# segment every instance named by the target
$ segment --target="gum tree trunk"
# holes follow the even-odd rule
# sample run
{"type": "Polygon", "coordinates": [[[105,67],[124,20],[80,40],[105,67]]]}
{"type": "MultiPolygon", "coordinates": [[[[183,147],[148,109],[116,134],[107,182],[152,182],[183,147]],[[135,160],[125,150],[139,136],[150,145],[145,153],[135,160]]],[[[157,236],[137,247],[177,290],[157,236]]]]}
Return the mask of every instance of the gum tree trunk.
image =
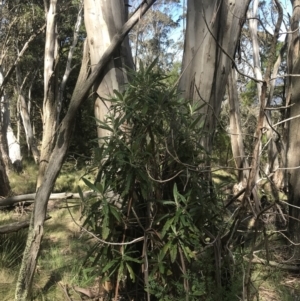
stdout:
{"type": "Polygon", "coordinates": [[[187,7],[187,23],[183,61],[182,68],[182,76],[179,83],[179,88],[183,93],[183,98],[192,100],[192,103],[198,105],[205,104],[200,113],[204,115],[201,122],[204,120],[204,134],[201,141],[204,148],[210,153],[212,146],[213,136],[215,129],[217,120],[221,107],[221,103],[224,95],[228,77],[232,67],[232,61],[229,57],[234,58],[235,51],[240,35],[241,29],[250,0],[227,1],[213,0],[189,0],[187,7]]]}
{"type": "Polygon", "coordinates": [[[34,211],[30,223],[27,241],[16,286],[15,301],[26,301],[29,297],[37,262],[44,230],[44,222],[46,217],[47,203],[57,177],[61,168],[71,140],[71,136],[76,113],[80,105],[86,98],[92,86],[105,69],[114,51],[120,46],[122,42],[134,25],[138,22],[141,17],[151,6],[156,0],[150,0],[142,3],[140,7],[124,25],[120,31],[114,36],[109,46],[89,76],[88,43],[85,43],[84,52],[81,69],[70,103],[68,110],[58,130],[55,146],[50,157],[50,160],[45,173],[43,181],[36,194],[34,206],[34,211]]]}
{"type": "MultiPolygon", "coordinates": [[[[295,117],[289,122],[288,141],[287,166],[289,168],[287,172],[289,188],[289,204],[296,206],[300,206],[300,159],[299,155],[300,127],[300,119],[295,116],[300,114],[300,77],[290,77],[288,82],[289,82],[287,99],[288,105],[291,105],[290,110],[290,117],[295,117]]],[[[288,55],[288,74],[300,74],[300,60],[299,51],[300,47],[299,40],[299,32],[297,29],[299,25],[300,15],[300,0],[293,0],[293,12],[290,31],[294,32],[289,36],[288,55]]],[[[299,230],[300,226],[299,222],[300,216],[300,210],[297,208],[289,207],[289,213],[291,217],[289,220],[289,225],[290,237],[294,243],[299,244],[300,242],[300,232],[299,230]]],[[[300,245],[296,246],[294,255],[296,259],[300,259],[300,245]]]]}
{"type": "Polygon", "coordinates": [[[58,41],[57,24],[56,20],[58,11],[57,4],[57,0],[50,0],[50,4],[46,16],[46,39],[45,46],[44,69],[44,89],[43,112],[43,134],[40,157],[39,172],[37,182],[37,186],[38,188],[41,184],[54,146],[57,126],[58,89],[58,41]]]}
{"type": "Polygon", "coordinates": [[[30,117],[28,110],[28,107],[26,102],[24,93],[22,85],[21,72],[19,66],[17,65],[15,69],[16,73],[17,81],[17,91],[19,96],[18,100],[20,113],[22,120],[25,132],[27,145],[28,146],[28,150],[32,152],[33,157],[36,164],[38,164],[40,155],[36,145],[36,142],[33,133],[30,117]]]}
{"type": "MultiPolygon", "coordinates": [[[[106,49],[109,46],[114,35],[120,30],[127,20],[127,9],[124,4],[124,0],[103,1],[84,0],[84,11],[85,23],[90,51],[91,69],[93,70],[106,49]]],[[[133,61],[128,38],[126,37],[123,43],[115,50],[109,63],[105,70],[99,79],[95,83],[94,87],[95,97],[95,104],[94,109],[96,120],[104,121],[105,117],[109,112],[111,103],[107,99],[114,95],[113,90],[123,91],[124,84],[128,82],[126,68],[133,68],[133,61]]],[[[98,138],[104,137],[109,135],[109,132],[104,129],[97,127],[98,138]]]]}

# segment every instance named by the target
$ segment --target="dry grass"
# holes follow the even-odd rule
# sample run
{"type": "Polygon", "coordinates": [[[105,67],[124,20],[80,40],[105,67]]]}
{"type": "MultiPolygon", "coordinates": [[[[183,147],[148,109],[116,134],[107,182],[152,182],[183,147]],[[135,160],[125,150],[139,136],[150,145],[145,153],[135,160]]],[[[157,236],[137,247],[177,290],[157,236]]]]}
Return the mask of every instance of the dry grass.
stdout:
{"type": "MultiPolygon", "coordinates": [[[[64,209],[55,209],[49,213],[52,218],[45,223],[45,235],[43,241],[39,260],[35,276],[33,289],[34,295],[34,300],[66,300],[66,296],[61,284],[84,286],[93,284],[93,279],[82,279],[80,272],[81,264],[85,257],[87,244],[86,237],[82,237],[79,226],[75,224],[68,210],[64,209]]],[[[0,294],[1,300],[14,300],[14,294],[15,284],[17,277],[20,260],[18,260],[18,264],[14,265],[13,269],[3,267],[0,271],[0,294]]],[[[80,217],[80,213],[77,207],[70,210],[74,219],[78,221],[80,217]]],[[[11,220],[15,217],[15,213],[7,214],[0,214],[0,219],[11,220]]],[[[5,248],[6,256],[10,255],[10,251],[14,253],[14,250],[5,248]]],[[[14,239],[13,235],[7,235],[8,238],[14,239]]],[[[22,256],[22,250],[19,250],[20,254],[14,256],[22,256]]],[[[0,259],[1,257],[1,249],[0,251],[0,259]]]]}

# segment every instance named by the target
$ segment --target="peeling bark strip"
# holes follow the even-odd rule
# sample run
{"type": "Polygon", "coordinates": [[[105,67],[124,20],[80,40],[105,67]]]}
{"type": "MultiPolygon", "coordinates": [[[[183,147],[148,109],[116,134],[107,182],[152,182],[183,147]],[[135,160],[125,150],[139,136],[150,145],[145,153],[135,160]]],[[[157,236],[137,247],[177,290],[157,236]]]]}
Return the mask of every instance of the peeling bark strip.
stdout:
{"type": "MultiPolygon", "coordinates": [[[[48,200],[53,187],[62,165],[69,146],[75,117],[77,111],[79,107],[98,77],[102,75],[114,51],[122,42],[128,33],[132,28],[153,4],[157,0],[150,0],[146,2],[144,0],[139,8],[125,24],[122,28],[113,38],[110,45],[103,55],[93,71],[88,77],[89,72],[88,61],[83,60],[81,69],[70,103],[66,116],[64,118],[58,131],[58,138],[45,173],[44,179],[36,194],[34,210],[31,221],[25,250],[23,256],[22,264],[16,286],[15,301],[25,301],[29,297],[40,248],[41,241],[43,236],[43,228],[45,219],[48,200]]],[[[87,56],[87,43],[85,43],[84,58],[87,56]]]]}

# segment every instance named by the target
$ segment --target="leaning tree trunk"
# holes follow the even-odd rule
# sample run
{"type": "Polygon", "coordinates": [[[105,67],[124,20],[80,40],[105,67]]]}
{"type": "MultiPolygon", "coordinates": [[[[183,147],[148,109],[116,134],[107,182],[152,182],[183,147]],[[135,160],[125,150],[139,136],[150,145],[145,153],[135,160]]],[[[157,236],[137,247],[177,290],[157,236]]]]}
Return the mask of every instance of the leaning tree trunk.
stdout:
{"type": "MultiPolygon", "coordinates": [[[[124,4],[124,0],[104,1],[100,1],[84,0],[84,11],[85,23],[90,51],[91,69],[93,70],[106,49],[110,44],[113,37],[122,27],[127,20],[127,9],[124,4]]],[[[124,88],[124,84],[128,82],[126,68],[133,68],[133,61],[128,39],[127,36],[122,44],[114,53],[106,69],[101,76],[95,83],[94,87],[95,95],[95,104],[94,108],[96,120],[105,121],[105,117],[109,112],[111,103],[107,100],[114,94],[113,90],[122,91],[124,88]]],[[[101,138],[109,135],[109,132],[99,127],[97,128],[98,138],[101,138]]]]}
{"type": "Polygon", "coordinates": [[[105,69],[114,51],[118,48],[133,26],[138,22],[140,18],[151,6],[156,0],[150,0],[147,2],[143,2],[137,11],[114,37],[109,46],[95,67],[89,77],[89,72],[88,49],[85,48],[82,66],[70,103],[68,110],[58,130],[56,143],[51,155],[49,163],[46,170],[43,182],[37,191],[33,215],[31,219],[26,246],[16,286],[15,301],[26,301],[29,296],[30,291],[37,262],[44,229],[44,222],[46,217],[47,203],[55,182],[63,163],[67,151],[70,144],[71,136],[76,113],[80,105],[86,97],[93,84],[99,76],[105,69]]]}
{"type": "MultiPolygon", "coordinates": [[[[296,117],[289,122],[288,139],[287,166],[288,167],[289,201],[291,205],[300,207],[300,161],[299,152],[300,130],[300,118],[295,116],[300,115],[300,81],[299,77],[288,77],[287,98],[287,105],[291,105],[290,110],[290,118],[296,117]]],[[[293,3],[293,12],[290,31],[292,32],[289,37],[287,64],[288,66],[287,74],[300,74],[300,60],[299,51],[300,47],[298,25],[299,27],[300,13],[300,0],[295,0],[293,3]]],[[[290,237],[296,244],[300,243],[300,233],[299,229],[300,209],[290,206],[289,213],[290,214],[289,225],[290,237]]],[[[298,260],[300,257],[300,246],[298,245],[295,248],[295,256],[298,260]]]]}
{"type": "Polygon", "coordinates": [[[227,80],[232,67],[236,46],[240,36],[241,29],[248,5],[250,0],[229,1],[209,0],[189,0],[187,10],[187,23],[182,71],[182,76],[179,83],[179,88],[183,93],[184,99],[190,99],[195,105],[206,104],[199,114],[203,114],[204,126],[205,134],[201,137],[203,146],[209,153],[212,149],[213,135],[215,130],[217,118],[221,108],[221,104],[225,91],[227,80]]]}

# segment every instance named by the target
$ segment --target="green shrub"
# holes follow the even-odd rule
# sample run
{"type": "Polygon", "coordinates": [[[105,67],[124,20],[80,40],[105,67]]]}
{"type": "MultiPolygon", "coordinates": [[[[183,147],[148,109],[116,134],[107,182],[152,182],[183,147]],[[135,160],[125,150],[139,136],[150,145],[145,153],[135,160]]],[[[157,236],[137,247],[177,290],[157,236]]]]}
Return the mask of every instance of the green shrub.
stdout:
{"type": "Polygon", "coordinates": [[[219,213],[220,206],[205,165],[208,156],[200,144],[201,137],[205,134],[201,126],[203,117],[199,112],[200,108],[193,106],[179,98],[175,90],[171,90],[166,86],[165,75],[156,70],[155,62],[148,67],[141,66],[139,71],[130,73],[131,81],[123,93],[115,92],[110,113],[104,123],[99,120],[99,126],[108,131],[110,135],[102,138],[102,146],[95,150],[95,160],[99,171],[94,183],[84,179],[87,186],[98,193],[98,197],[83,199],[85,220],[85,226],[101,239],[90,251],[87,261],[104,280],[108,279],[115,283],[117,293],[124,293],[134,300],[147,300],[147,295],[155,300],[186,300],[187,293],[191,300],[207,300],[217,295],[214,280],[214,264],[214,254],[210,251],[206,262],[202,261],[206,249],[213,249],[209,235],[217,237],[218,226],[221,221],[219,213]],[[195,265],[200,268],[196,271],[192,270],[195,265]],[[207,269],[208,262],[213,268],[207,269]]]}

